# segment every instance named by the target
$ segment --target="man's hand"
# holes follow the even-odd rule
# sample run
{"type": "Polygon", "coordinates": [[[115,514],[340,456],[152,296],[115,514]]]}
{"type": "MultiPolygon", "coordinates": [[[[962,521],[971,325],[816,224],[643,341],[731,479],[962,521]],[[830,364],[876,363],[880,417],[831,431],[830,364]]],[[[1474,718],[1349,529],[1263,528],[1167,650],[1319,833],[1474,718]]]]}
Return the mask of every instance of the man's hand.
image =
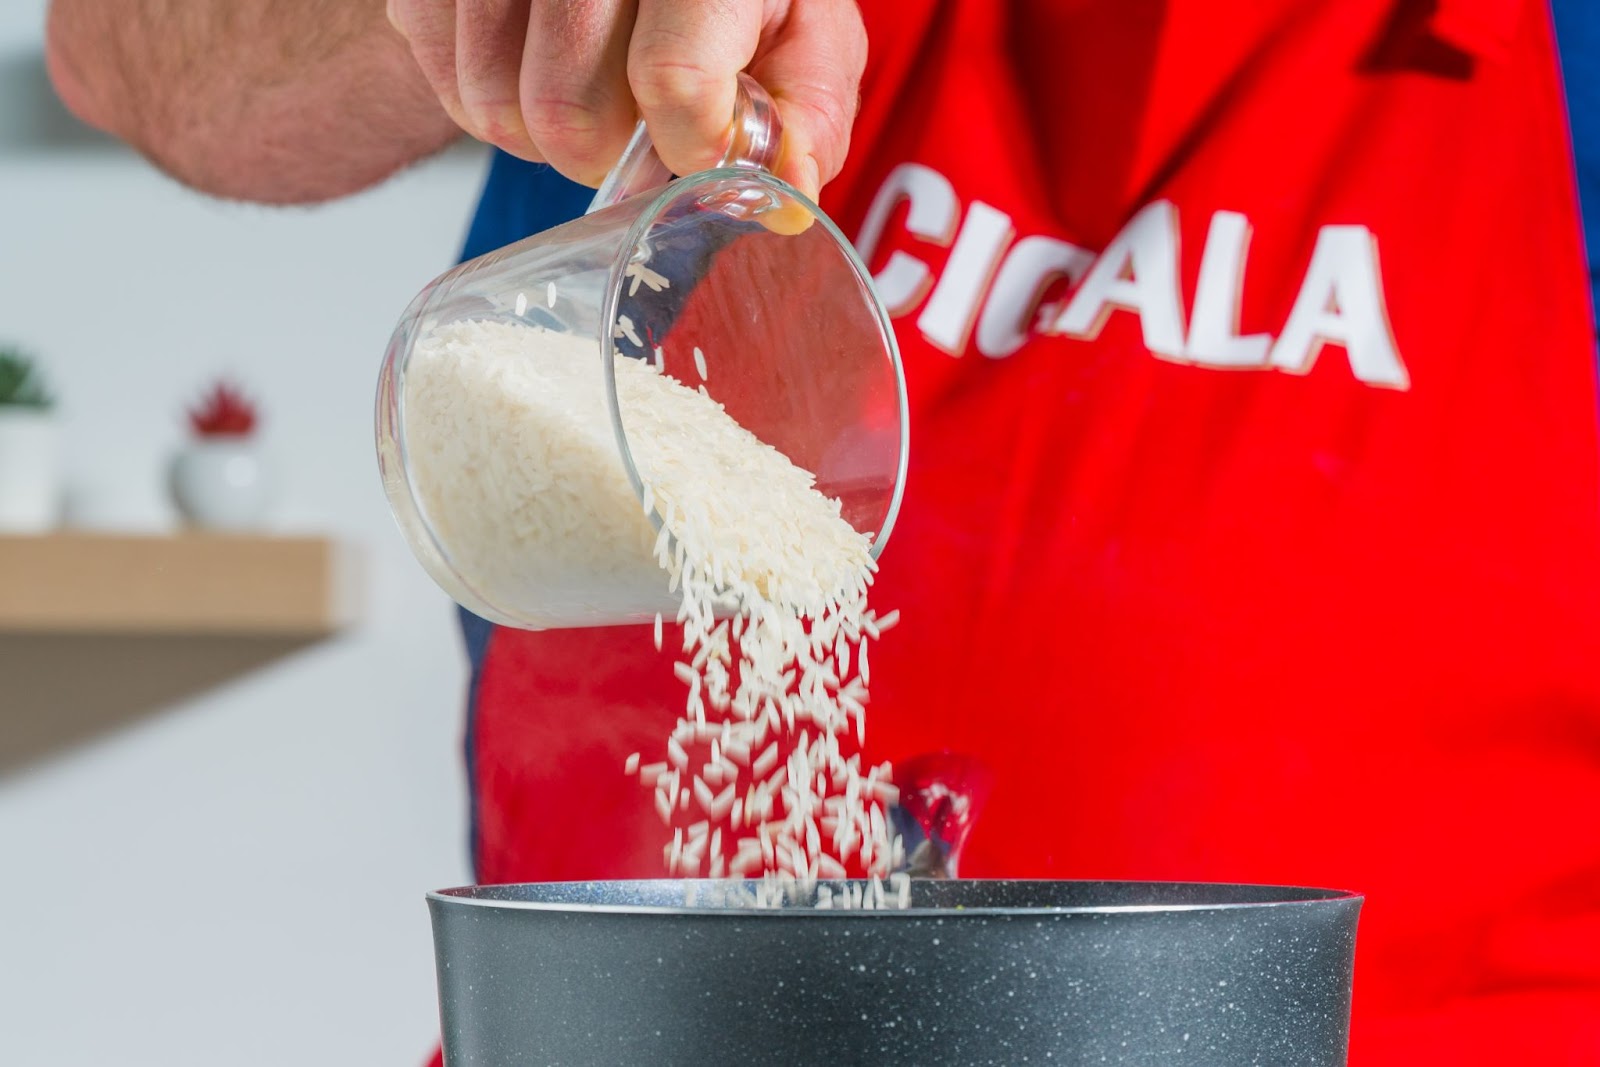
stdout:
{"type": "Polygon", "coordinates": [[[595,187],[620,155],[638,118],[645,119],[661,159],[676,173],[687,174],[714,164],[726,150],[738,71],[747,70],[774,96],[785,123],[785,140],[778,174],[812,197],[844,164],[866,53],[866,35],[854,0],[531,0],[389,0],[389,20],[406,37],[417,63],[449,115],[469,133],[523,158],[547,161],[570,178],[595,187]]]}

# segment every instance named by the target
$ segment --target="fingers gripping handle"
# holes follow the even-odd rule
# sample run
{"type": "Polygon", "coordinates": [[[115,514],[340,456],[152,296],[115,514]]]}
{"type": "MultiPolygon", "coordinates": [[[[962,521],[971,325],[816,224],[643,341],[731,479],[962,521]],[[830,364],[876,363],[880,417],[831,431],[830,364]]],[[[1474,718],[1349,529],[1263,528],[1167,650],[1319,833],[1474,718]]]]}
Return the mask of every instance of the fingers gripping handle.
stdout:
{"type": "MultiPolygon", "coordinates": [[[[737,75],[737,90],[729,146],[716,166],[771,170],[777,159],[782,133],[781,119],[772,98],[761,85],[747,74],[737,75]]],[[[622,156],[605,178],[588,210],[592,213],[643,192],[663,186],[673,179],[673,174],[659,159],[645,124],[642,120],[637,126],[622,156]]]]}

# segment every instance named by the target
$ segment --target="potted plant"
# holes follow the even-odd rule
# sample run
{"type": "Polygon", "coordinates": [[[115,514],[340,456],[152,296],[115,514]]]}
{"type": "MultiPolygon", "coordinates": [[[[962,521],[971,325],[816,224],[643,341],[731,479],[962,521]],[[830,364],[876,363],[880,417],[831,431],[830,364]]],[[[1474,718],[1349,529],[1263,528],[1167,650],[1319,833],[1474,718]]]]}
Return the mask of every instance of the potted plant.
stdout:
{"type": "Polygon", "coordinates": [[[46,390],[34,361],[16,348],[0,347],[0,531],[11,533],[36,533],[52,528],[58,520],[60,497],[59,429],[52,398],[46,390]]]}
{"type": "Polygon", "coordinates": [[[175,456],[171,470],[171,487],[178,510],[191,524],[206,529],[238,531],[256,528],[264,518],[270,502],[269,487],[256,442],[257,410],[240,390],[226,382],[219,382],[188,412],[191,440],[175,456]]]}

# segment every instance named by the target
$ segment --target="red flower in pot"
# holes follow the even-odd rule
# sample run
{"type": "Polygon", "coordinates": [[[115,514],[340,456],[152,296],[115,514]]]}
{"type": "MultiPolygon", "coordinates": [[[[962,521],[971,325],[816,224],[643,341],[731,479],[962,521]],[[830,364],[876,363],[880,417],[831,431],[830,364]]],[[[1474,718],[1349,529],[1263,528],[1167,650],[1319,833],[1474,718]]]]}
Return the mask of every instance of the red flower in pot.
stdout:
{"type": "Polygon", "coordinates": [[[189,523],[207,529],[236,531],[257,528],[264,518],[270,502],[269,486],[255,437],[259,419],[257,407],[239,388],[227,382],[216,383],[187,414],[191,433],[190,441],[175,457],[171,471],[171,487],[177,507],[189,523]]]}

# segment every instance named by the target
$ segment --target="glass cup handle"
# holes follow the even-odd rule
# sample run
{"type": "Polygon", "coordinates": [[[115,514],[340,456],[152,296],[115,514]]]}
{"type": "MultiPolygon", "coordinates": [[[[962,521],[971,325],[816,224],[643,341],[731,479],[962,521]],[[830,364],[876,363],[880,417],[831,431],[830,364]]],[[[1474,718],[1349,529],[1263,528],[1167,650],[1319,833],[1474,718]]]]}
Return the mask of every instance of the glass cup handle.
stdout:
{"type": "MultiPolygon", "coordinates": [[[[772,98],[755,79],[742,72],[737,76],[737,88],[729,147],[717,164],[717,168],[734,167],[770,170],[777,158],[782,134],[782,121],[772,98]]],[[[620,159],[605,178],[587,212],[592,213],[643,192],[666,185],[674,176],[658,157],[644,122],[640,121],[620,159]]]]}

